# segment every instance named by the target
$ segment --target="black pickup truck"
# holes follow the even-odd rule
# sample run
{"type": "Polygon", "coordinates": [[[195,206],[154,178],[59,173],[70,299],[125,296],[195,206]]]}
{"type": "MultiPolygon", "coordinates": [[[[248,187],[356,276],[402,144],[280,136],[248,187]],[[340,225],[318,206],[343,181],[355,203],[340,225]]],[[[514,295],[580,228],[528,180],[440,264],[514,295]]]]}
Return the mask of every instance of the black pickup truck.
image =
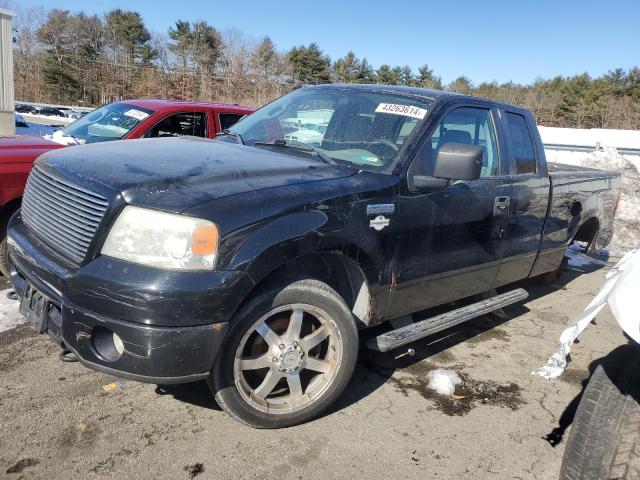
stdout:
{"type": "MultiPolygon", "coordinates": [[[[403,87],[330,85],[301,88],[256,111],[215,141],[191,138],[114,142],[49,152],[38,159],[29,177],[21,209],[11,220],[8,231],[10,276],[21,301],[21,311],[40,332],[45,332],[87,367],[125,378],[164,385],[207,379],[219,404],[233,417],[257,428],[290,426],[317,416],[340,395],[355,370],[361,329],[425,309],[480,294],[524,278],[557,272],[568,244],[577,239],[600,248],[609,242],[621,181],[619,173],[547,165],[537,128],[529,112],[515,106],[442,92],[403,87]]],[[[387,351],[527,295],[516,289],[449,313],[389,331],[366,342],[370,348],[387,351]]]]}

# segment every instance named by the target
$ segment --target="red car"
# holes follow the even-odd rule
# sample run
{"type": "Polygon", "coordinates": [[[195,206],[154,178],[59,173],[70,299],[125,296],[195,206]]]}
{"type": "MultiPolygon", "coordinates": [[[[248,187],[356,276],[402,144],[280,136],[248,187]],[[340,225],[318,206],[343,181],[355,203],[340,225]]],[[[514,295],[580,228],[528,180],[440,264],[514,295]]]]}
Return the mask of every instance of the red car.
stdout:
{"type": "Polygon", "coordinates": [[[253,112],[253,109],[237,105],[213,103],[147,99],[149,100],[133,100],[111,103],[93,111],[46,138],[31,136],[0,137],[0,272],[5,275],[9,275],[6,263],[6,226],[10,217],[20,206],[22,195],[31,166],[38,156],[50,150],[65,146],[116,140],[122,140],[184,136],[196,136],[213,139],[219,133],[231,126],[244,116],[253,112]]]}

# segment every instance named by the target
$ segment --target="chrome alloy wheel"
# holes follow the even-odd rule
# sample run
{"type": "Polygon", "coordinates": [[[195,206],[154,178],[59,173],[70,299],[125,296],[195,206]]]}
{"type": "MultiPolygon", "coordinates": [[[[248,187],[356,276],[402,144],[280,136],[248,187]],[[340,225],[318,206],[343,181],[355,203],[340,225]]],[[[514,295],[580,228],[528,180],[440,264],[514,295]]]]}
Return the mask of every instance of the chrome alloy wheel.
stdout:
{"type": "Polygon", "coordinates": [[[336,377],[343,355],[343,343],[336,323],[322,309],[306,304],[288,304],[273,309],[256,321],[241,339],[235,355],[233,373],[235,386],[242,397],[253,408],[268,413],[292,413],[308,407],[320,399],[336,377]]]}

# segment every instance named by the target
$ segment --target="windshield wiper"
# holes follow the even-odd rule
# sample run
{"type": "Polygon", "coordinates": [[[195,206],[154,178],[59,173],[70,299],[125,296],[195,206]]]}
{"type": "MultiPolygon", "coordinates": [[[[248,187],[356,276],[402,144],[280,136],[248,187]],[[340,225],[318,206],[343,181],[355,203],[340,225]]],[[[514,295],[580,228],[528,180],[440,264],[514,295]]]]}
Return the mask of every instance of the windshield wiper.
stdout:
{"type": "Polygon", "coordinates": [[[222,134],[226,135],[231,136],[238,139],[240,143],[244,145],[244,141],[242,137],[239,133],[235,132],[232,131],[228,129],[224,129],[222,132],[222,134]]]}
{"type": "Polygon", "coordinates": [[[283,139],[280,139],[272,141],[258,141],[254,142],[254,145],[263,146],[271,146],[288,148],[292,148],[300,150],[314,153],[323,161],[331,166],[335,166],[337,164],[334,160],[319,149],[311,145],[298,142],[288,142],[283,139]]]}

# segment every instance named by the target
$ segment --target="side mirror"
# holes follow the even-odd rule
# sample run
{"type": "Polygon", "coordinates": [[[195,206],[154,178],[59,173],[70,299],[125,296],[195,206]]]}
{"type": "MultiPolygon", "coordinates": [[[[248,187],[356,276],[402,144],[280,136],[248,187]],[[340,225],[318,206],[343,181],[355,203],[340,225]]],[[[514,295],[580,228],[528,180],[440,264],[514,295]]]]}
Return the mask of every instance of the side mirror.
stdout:
{"type": "MultiPolygon", "coordinates": [[[[419,191],[423,191],[427,192],[446,187],[451,180],[471,180],[479,178],[481,173],[484,151],[483,147],[474,145],[454,143],[450,142],[441,147],[434,162],[431,175],[425,175],[421,173],[417,173],[409,179],[411,187],[419,191]]],[[[418,171],[423,172],[429,169],[426,163],[428,157],[423,157],[422,161],[422,168],[418,171]]]]}
{"type": "Polygon", "coordinates": [[[433,170],[433,177],[450,180],[473,180],[480,177],[483,162],[484,148],[476,145],[453,143],[447,143],[439,149],[435,162],[433,170]]]}

